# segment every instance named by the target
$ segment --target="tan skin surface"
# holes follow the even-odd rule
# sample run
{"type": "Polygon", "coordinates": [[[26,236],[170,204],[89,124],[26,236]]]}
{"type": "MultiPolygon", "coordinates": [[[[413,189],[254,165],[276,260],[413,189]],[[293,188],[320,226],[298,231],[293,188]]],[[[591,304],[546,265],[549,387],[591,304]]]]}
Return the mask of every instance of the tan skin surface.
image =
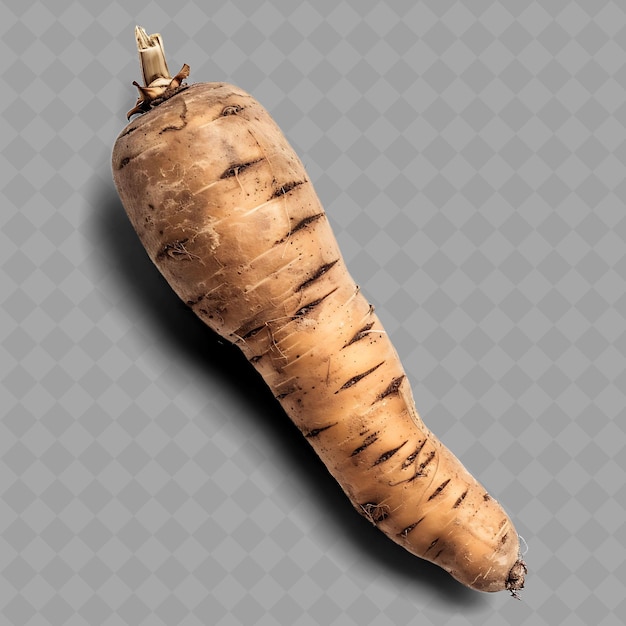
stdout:
{"type": "Polygon", "coordinates": [[[415,408],[409,383],[395,350],[372,307],[349,275],[325,214],[303,166],[267,112],[250,95],[229,84],[211,83],[188,86],[129,124],[115,143],[112,166],[114,179],[126,211],[148,253],[178,295],[217,333],[240,347],[347,494],[356,509],[392,539],[416,555],[440,565],[463,584],[482,591],[521,590],[526,567],[519,557],[518,535],[503,509],[424,425],[415,408]]]}

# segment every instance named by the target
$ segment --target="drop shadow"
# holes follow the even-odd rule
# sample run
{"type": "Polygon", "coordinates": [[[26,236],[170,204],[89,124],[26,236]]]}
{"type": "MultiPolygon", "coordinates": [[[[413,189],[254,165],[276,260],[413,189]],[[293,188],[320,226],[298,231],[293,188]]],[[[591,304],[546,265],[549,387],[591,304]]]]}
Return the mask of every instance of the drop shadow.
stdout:
{"type": "Polygon", "coordinates": [[[112,181],[98,178],[93,187],[93,204],[96,210],[89,224],[91,231],[89,235],[97,244],[110,275],[109,279],[132,301],[124,305],[134,310],[155,329],[155,341],[166,341],[171,349],[201,375],[219,381],[220,387],[239,401],[246,410],[237,418],[265,424],[265,430],[309,497],[314,498],[319,509],[327,512],[334,534],[352,545],[376,571],[415,588],[415,593],[439,602],[442,608],[452,605],[458,610],[478,612],[487,608],[488,595],[468,589],[456,581],[439,567],[417,558],[387,538],[357,513],[315,453],[286,415],[261,378],[237,348],[225,341],[205,326],[175,294],[149,259],[126,216],[112,181]]]}

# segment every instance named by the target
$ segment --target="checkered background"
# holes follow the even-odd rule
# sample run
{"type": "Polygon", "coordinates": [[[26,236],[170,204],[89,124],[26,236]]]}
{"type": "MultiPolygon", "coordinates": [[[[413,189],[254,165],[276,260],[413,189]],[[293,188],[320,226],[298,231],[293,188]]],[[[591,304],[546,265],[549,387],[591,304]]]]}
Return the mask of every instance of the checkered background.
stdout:
{"type": "Polygon", "coordinates": [[[93,2],[11,0],[0,7],[2,189],[1,234],[0,617],[1,625],[196,626],[532,625],[611,626],[622,623],[626,612],[625,436],[626,356],[626,6],[621,1],[356,1],[93,2]],[[238,352],[204,330],[152,268],[127,221],[111,181],[109,153],[137,96],[130,83],[139,76],[133,31],[135,24],[163,34],[171,69],[190,63],[193,81],[230,80],[251,92],[271,111],[304,161],[324,203],[353,274],[377,309],[400,352],[426,422],[505,505],[525,540],[530,571],[521,600],[467,591],[438,569],[408,555],[360,519],[238,352]]]}

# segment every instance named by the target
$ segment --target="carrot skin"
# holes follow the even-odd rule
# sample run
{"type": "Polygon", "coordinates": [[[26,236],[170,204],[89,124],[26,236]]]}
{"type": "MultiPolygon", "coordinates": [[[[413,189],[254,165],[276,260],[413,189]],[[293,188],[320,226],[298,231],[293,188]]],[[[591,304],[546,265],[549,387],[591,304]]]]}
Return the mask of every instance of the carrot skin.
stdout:
{"type": "Polygon", "coordinates": [[[440,565],[463,584],[481,591],[520,590],[524,583],[525,565],[520,557],[519,539],[510,519],[500,505],[426,426],[416,411],[408,378],[397,354],[376,313],[350,275],[324,212],[303,165],[267,111],[251,95],[227,83],[199,83],[190,85],[131,122],[118,136],[112,155],[113,178],[128,216],[152,261],[181,298],[209,327],[242,350],[360,513],[394,541],[419,557],[440,565]]]}

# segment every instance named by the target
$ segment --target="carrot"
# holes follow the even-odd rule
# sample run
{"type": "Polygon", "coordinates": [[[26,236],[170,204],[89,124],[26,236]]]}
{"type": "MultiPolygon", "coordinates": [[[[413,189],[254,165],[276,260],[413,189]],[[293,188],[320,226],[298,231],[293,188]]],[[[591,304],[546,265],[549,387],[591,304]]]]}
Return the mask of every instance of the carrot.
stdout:
{"type": "Polygon", "coordinates": [[[302,164],[267,111],[248,93],[227,83],[184,83],[190,71],[186,64],[174,78],[168,73],[161,37],[135,29],[144,78],[136,105],[128,115],[142,114],[129,123],[116,140],[112,157],[113,178],[125,209],[150,258],[184,302],[214,331],[240,348],[347,495],[356,510],[390,538],[414,554],[439,565],[464,585],[483,591],[509,590],[514,596],[523,587],[526,567],[520,556],[519,536],[506,512],[426,426],[416,411],[409,381],[396,352],[373,308],[350,276],[325,213],[302,164]]]}

